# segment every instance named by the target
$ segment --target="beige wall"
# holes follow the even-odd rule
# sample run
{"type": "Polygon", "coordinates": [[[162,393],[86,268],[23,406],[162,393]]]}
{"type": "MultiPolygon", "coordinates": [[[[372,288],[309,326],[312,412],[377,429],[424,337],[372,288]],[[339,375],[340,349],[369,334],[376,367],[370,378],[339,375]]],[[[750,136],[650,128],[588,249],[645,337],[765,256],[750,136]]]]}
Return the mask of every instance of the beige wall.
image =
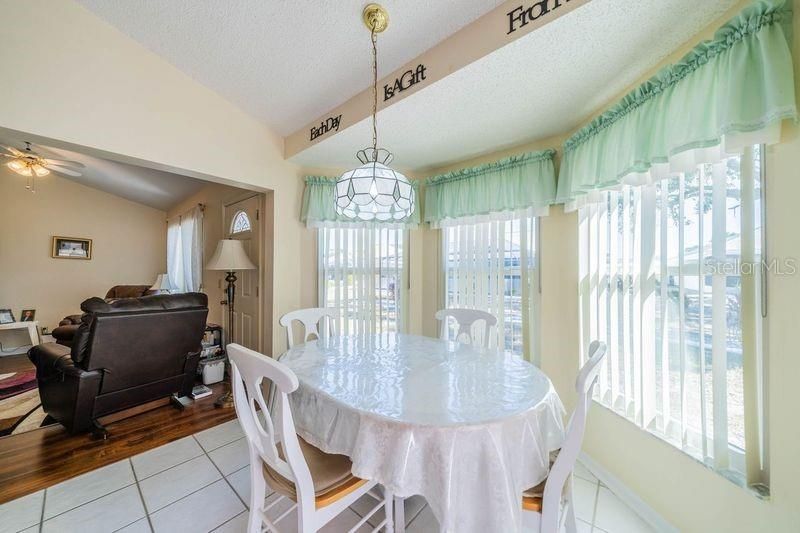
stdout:
{"type": "MultiPolygon", "coordinates": [[[[315,266],[307,261],[307,249],[313,249],[313,234],[299,222],[302,172],[297,166],[283,160],[283,139],[211,90],[204,87],[71,0],[0,0],[0,62],[4,67],[0,73],[0,128],[26,133],[27,138],[104,157],[169,170],[177,173],[268,192],[274,208],[274,235],[267,235],[267,248],[274,250],[271,276],[274,311],[266,317],[277,331],[277,317],[294,308],[315,303],[307,287],[314,280],[315,266]]],[[[283,336],[275,335],[269,353],[280,352],[286,344],[283,336]]]]}
{"type": "Polygon", "coordinates": [[[166,263],[165,212],[120,198],[51,174],[37,181],[37,191],[34,195],[25,188],[25,179],[4,167],[0,166],[0,292],[0,307],[12,308],[18,320],[21,308],[36,308],[38,321],[52,330],[65,315],[80,313],[79,305],[85,299],[94,296],[104,297],[109,287],[119,284],[153,284],[157,274],[164,271],[166,263]],[[93,238],[93,258],[88,261],[51,258],[51,238],[55,235],[93,238]]]}

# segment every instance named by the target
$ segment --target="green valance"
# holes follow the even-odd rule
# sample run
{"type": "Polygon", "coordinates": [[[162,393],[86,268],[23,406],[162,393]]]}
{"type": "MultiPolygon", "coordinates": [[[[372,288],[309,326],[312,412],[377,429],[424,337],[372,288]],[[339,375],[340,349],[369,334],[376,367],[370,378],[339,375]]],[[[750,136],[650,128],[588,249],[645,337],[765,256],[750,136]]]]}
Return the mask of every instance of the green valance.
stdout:
{"type": "Polygon", "coordinates": [[[698,45],[677,63],[666,67],[565,142],[559,178],[557,201],[574,207],[586,200],[587,193],[628,183],[646,183],[738,151],[747,144],[778,142],[782,119],[797,119],[793,69],[790,45],[792,8],[790,0],[758,0],[717,31],[713,39],[698,45]]]}
{"type": "Polygon", "coordinates": [[[368,225],[389,225],[409,227],[417,227],[420,221],[420,207],[418,199],[418,185],[415,180],[410,180],[417,198],[416,207],[413,214],[406,220],[400,223],[393,221],[387,222],[373,221],[367,222],[354,220],[338,215],[335,210],[335,185],[338,177],[307,176],[305,180],[305,188],[303,196],[301,212],[301,221],[312,227],[330,225],[350,225],[362,227],[368,225]]]}
{"type": "Polygon", "coordinates": [[[556,191],[553,158],[556,150],[545,150],[511,157],[495,162],[426,179],[425,202],[425,221],[435,226],[447,220],[530,210],[533,214],[543,214],[554,201],[556,191]]]}

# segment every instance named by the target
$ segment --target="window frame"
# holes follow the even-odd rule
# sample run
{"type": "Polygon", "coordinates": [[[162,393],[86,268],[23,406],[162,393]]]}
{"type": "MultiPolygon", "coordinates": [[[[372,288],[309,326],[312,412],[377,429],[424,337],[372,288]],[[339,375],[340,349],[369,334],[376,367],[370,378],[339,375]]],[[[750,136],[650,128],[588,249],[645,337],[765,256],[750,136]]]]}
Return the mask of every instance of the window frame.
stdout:
{"type": "MultiPolygon", "coordinates": [[[[731,435],[728,431],[726,441],[720,445],[725,449],[725,453],[718,453],[722,448],[717,448],[712,455],[706,450],[714,450],[715,443],[713,432],[708,432],[704,428],[701,432],[688,424],[685,413],[681,416],[683,427],[675,427],[676,421],[671,413],[657,412],[657,401],[653,399],[653,405],[646,405],[648,396],[655,396],[658,389],[653,389],[652,393],[644,393],[644,388],[654,385],[648,383],[644,375],[651,373],[655,378],[655,367],[658,363],[657,350],[652,348],[653,360],[645,363],[643,352],[640,352],[639,367],[634,364],[627,365],[626,373],[634,370],[632,378],[624,377],[633,381],[632,389],[639,396],[631,398],[623,396],[626,401],[620,403],[619,397],[614,395],[613,385],[606,386],[601,383],[594,400],[599,404],[645,431],[661,439],[738,484],[749,488],[760,497],[767,497],[769,493],[768,438],[769,432],[768,428],[766,396],[767,383],[766,376],[768,357],[767,333],[769,325],[766,300],[768,275],[770,260],[767,245],[767,229],[766,194],[767,183],[766,148],[762,145],[757,145],[758,151],[751,147],[746,148],[740,158],[738,179],[739,181],[740,207],[747,214],[740,214],[741,224],[739,236],[740,247],[737,255],[731,256],[727,246],[728,230],[724,229],[724,237],[722,255],[728,263],[733,256],[738,266],[752,261],[750,282],[746,284],[740,281],[739,298],[743,301],[747,298],[751,299],[740,306],[745,310],[737,312],[742,333],[742,387],[741,401],[744,411],[743,418],[745,449],[731,442],[731,435]],[[716,458],[721,455],[726,458],[720,464],[716,458]],[[745,206],[747,193],[751,201],[745,206]],[[636,390],[637,379],[641,390],[636,390]],[[636,401],[641,401],[637,411],[636,401]],[[702,442],[705,430],[706,442],[702,442]],[[748,256],[751,250],[756,255],[748,256]],[[603,397],[598,391],[605,391],[603,397]],[[748,217],[750,226],[746,228],[748,217]],[[749,183],[750,193],[746,191],[749,183]],[[755,266],[760,260],[760,267],[755,266]],[[747,238],[752,240],[746,243],[747,238]]],[[[608,316],[602,298],[611,298],[602,288],[609,275],[598,254],[608,253],[608,264],[614,264],[613,247],[603,239],[603,227],[613,228],[616,221],[612,212],[617,208],[601,210],[592,205],[588,205],[579,212],[579,288],[580,322],[582,351],[581,358],[584,362],[589,343],[595,338],[605,338],[606,333],[602,334],[595,328],[601,324],[605,325],[603,329],[620,331],[618,323],[614,323],[619,317],[619,312],[615,313],[618,317],[608,316]]],[[[640,261],[646,261],[650,256],[650,274],[645,276],[643,268],[639,281],[627,282],[630,286],[640,283],[636,297],[640,299],[652,297],[654,302],[646,305],[655,305],[655,296],[641,293],[647,289],[655,290],[656,284],[654,270],[659,268],[662,276],[666,267],[669,276],[675,276],[668,271],[681,266],[672,268],[669,256],[663,261],[663,267],[659,262],[660,252],[654,249],[659,245],[660,238],[650,244],[652,249],[645,249],[647,239],[639,239],[638,246],[633,246],[634,256],[641,251],[640,261]],[[652,284],[648,288],[643,284],[652,284]]],[[[655,225],[656,201],[656,184],[639,188],[640,202],[637,222],[640,229],[634,233],[635,237],[628,236],[625,240],[634,240],[647,231],[653,231],[662,226],[655,225]]],[[[699,348],[700,354],[706,353],[703,343],[707,335],[703,314],[707,303],[711,302],[711,296],[705,287],[709,287],[707,278],[717,277],[718,273],[710,274],[706,260],[705,241],[698,243],[697,260],[698,277],[702,282],[701,302],[699,306],[701,335],[699,348]]],[[[645,343],[651,342],[654,347],[660,329],[655,323],[657,314],[655,308],[647,310],[643,304],[638,319],[643,322],[652,320],[655,325],[651,328],[638,328],[638,340],[627,328],[619,341],[629,343],[640,350],[644,349],[645,343]]],[[[684,290],[685,286],[682,273],[677,286],[681,292],[679,308],[681,315],[679,319],[681,338],[687,327],[683,315],[686,303],[684,290]]],[[[680,187],[679,224],[685,224],[688,219],[684,217],[684,211],[689,197],[683,198],[683,189],[686,178],[680,178],[680,187]]],[[[737,274],[723,274],[722,298],[727,296],[727,280],[732,276],[740,280],[744,279],[744,271],[740,268],[737,274]]],[[[620,373],[614,374],[614,366],[620,364],[611,356],[606,364],[611,368],[610,374],[601,373],[601,382],[620,373]]],[[[698,168],[697,174],[701,190],[707,186],[703,179],[708,177],[698,168]]],[[[620,290],[612,287],[619,276],[615,273],[613,278],[607,281],[611,294],[620,290]]],[[[726,203],[727,196],[722,196],[723,225],[729,208],[726,203]]],[[[680,241],[684,248],[679,257],[684,257],[687,245],[683,238],[683,229],[679,229],[680,241]]],[[[727,341],[722,341],[725,345],[725,376],[729,371],[727,341]]],[[[703,237],[702,222],[706,212],[702,211],[702,215],[697,216],[700,226],[699,233],[703,237]]],[[[670,388],[662,394],[669,394],[674,387],[670,376],[670,388]]],[[[720,261],[716,250],[712,256],[714,261],[720,261]]],[[[723,322],[723,327],[727,337],[728,325],[723,322]]],[[[705,388],[701,377],[701,397],[705,388]]],[[[723,309],[727,309],[727,300],[723,300],[723,309]]],[[[701,419],[705,424],[706,416],[704,411],[701,419]]],[[[726,405],[725,412],[728,421],[730,420],[726,405]]],[[[685,396],[683,396],[682,408],[685,408],[685,396]]],[[[630,229],[626,226],[622,231],[627,233],[630,229]]],[[[609,237],[616,233],[611,228],[609,237]]],[[[671,337],[664,337],[662,332],[662,342],[671,337]]],[[[702,202],[702,194],[696,202],[702,202]]],[[[666,186],[667,180],[659,183],[666,186]]],[[[622,291],[626,291],[628,287],[624,285],[622,291]]],[[[617,341],[612,334],[611,341],[617,341]]],[[[722,425],[728,429],[728,422],[722,425]]],[[[623,323],[623,328],[631,326],[623,323]]],[[[700,361],[706,358],[701,354],[700,361]]],[[[679,345],[684,346],[682,338],[679,345]]],[[[675,333],[666,333],[673,337],[675,333]]],[[[633,350],[635,357],[638,350],[633,350]]],[[[685,393],[682,385],[681,394],[685,393]]],[[[724,402],[729,402],[726,395],[724,402]]],[[[727,311],[720,314],[725,316],[727,311]]]]}
{"type": "Polygon", "coordinates": [[[239,209],[234,215],[231,219],[231,223],[229,229],[229,235],[237,235],[251,231],[252,231],[252,224],[249,216],[245,210],[239,209]],[[237,222],[242,218],[246,221],[247,227],[246,229],[238,230],[237,232],[236,228],[237,222]]]}

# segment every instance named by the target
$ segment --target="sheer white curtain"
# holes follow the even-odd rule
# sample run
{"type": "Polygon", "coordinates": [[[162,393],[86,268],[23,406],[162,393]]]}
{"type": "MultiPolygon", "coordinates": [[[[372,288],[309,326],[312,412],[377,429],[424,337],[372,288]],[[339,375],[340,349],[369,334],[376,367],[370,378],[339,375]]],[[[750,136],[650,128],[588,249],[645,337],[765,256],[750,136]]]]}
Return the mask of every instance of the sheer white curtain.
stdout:
{"type": "MultiPolygon", "coordinates": [[[[473,217],[441,223],[442,237],[444,288],[444,306],[448,308],[471,308],[489,312],[498,319],[497,339],[490,339],[490,343],[537,363],[537,316],[539,296],[536,217],[529,214],[497,214],[479,218],[473,217]]],[[[455,338],[455,325],[451,324],[451,338],[455,338]]]]}
{"type": "Polygon", "coordinates": [[[372,225],[356,226],[349,224],[319,227],[319,301],[322,306],[338,308],[341,312],[341,321],[338,325],[338,331],[345,335],[357,335],[404,331],[407,287],[404,254],[407,230],[399,227],[372,225]]]}
{"type": "Polygon", "coordinates": [[[203,263],[203,243],[202,239],[203,217],[203,211],[200,206],[196,206],[184,214],[168,221],[167,238],[167,271],[170,283],[175,290],[181,292],[195,292],[201,290],[203,263]]]}

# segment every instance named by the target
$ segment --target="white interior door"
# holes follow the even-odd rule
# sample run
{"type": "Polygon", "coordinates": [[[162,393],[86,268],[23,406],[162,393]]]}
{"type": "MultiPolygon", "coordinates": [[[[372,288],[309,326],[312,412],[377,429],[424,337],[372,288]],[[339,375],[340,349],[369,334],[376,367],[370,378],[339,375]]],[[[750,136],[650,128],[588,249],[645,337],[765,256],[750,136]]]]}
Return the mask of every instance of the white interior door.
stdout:
{"type": "Polygon", "coordinates": [[[227,234],[227,238],[240,240],[250,259],[259,269],[237,272],[236,288],[234,310],[234,323],[232,341],[257,351],[261,350],[260,341],[261,337],[260,302],[259,282],[260,278],[261,236],[261,225],[259,219],[259,196],[254,196],[225,206],[225,227],[227,234]]]}

